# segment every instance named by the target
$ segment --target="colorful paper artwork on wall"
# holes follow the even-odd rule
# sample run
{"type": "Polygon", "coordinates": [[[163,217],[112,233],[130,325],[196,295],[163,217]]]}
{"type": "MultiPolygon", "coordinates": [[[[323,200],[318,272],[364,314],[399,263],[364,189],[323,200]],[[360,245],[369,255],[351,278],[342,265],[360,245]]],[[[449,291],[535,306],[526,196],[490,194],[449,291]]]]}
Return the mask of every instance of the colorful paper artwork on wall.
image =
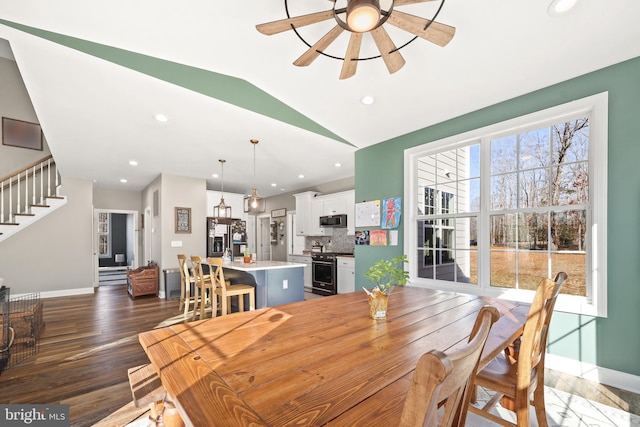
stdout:
{"type": "Polygon", "coordinates": [[[357,203],[355,207],[356,211],[356,216],[355,227],[376,227],[380,226],[380,200],[372,200],[374,201],[369,201],[357,203]]]}
{"type": "Polygon", "coordinates": [[[382,229],[393,229],[398,227],[400,223],[401,215],[401,197],[394,197],[392,198],[384,199],[383,203],[382,224],[382,229]]]}
{"type": "Polygon", "coordinates": [[[355,234],[355,245],[369,245],[370,241],[369,231],[367,230],[364,230],[360,231],[356,231],[355,234]]]}
{"type": "Polygon", "coordinates": [[[383,229],[379,230],[371,230],[370,233],[370,245],[375,246],[386,246],[387,244],[387,231],[383,229]]]}

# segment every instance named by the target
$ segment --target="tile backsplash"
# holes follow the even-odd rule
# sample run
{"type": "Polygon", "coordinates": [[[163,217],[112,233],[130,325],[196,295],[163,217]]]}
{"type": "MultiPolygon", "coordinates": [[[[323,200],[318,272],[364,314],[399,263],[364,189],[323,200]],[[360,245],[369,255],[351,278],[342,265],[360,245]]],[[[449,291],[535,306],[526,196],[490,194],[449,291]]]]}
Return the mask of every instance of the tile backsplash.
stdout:
{"type": "Polygon", "coordinates": [[[353,253],[355,247],[354,236],[347,235],[347,228],[335,228],[333,231],[333,235],[329,236],[307,236],[305,239],[305,249],[310,250],[314,244],[314,242],[318,242],[319,244],[324,246],[324,252],[338,252],[353,253]]]}

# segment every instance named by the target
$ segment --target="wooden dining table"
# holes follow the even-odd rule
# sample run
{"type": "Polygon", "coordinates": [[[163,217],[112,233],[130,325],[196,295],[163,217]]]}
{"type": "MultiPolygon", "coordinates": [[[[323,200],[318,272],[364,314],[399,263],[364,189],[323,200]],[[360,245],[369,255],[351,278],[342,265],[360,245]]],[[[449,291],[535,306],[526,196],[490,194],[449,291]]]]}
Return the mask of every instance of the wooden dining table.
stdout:
{"type": "Polygon", "coordinates": [[[433,349],[447,352],[466,343],[479,310],[487,303],[496,306],[503,314],[493,327],[480,361],[482,367],[521,334],[529,306],[525,304],[459,293],[432,290],[409,286],[395,288],[390,297],[386,321],[370,319],[367,297],[363,291],[320,298],[171,326],[142,333],[139,340],[186,425],[199,427],[208,426],[387,426],[397,425],[415,366],[420,356],[433,349]]]}

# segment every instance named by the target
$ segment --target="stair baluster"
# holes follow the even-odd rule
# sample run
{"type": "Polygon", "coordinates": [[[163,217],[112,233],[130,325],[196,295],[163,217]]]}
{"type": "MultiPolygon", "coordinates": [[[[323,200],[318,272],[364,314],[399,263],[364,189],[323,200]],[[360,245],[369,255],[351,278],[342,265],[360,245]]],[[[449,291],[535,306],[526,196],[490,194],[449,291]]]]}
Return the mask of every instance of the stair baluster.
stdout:
{"type": "Polygon", "coordinates": [[[61,182],[57,169],[51,155],[48,156],[21,169],[8,176],[0,178],[0,242],[34,221],[34,216],[42,214],[42,207],[51,207],[50,212],[65,204],[67,199],[58,197],[57,188],[61,182]]]}

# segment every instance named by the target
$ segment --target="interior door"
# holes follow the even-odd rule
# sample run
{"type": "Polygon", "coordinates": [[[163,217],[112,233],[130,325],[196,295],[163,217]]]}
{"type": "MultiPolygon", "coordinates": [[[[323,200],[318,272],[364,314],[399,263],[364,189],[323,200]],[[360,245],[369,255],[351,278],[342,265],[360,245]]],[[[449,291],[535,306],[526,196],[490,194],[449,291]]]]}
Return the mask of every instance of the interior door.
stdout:
{"type": "Polygon", "coordinates": [[[270,216],[259,217],[259,223],[258,230],[260,251],[257,259],[264,261],[271,260],[271,240],[270,235],[271,231],[270,226],[270,216]]]}

